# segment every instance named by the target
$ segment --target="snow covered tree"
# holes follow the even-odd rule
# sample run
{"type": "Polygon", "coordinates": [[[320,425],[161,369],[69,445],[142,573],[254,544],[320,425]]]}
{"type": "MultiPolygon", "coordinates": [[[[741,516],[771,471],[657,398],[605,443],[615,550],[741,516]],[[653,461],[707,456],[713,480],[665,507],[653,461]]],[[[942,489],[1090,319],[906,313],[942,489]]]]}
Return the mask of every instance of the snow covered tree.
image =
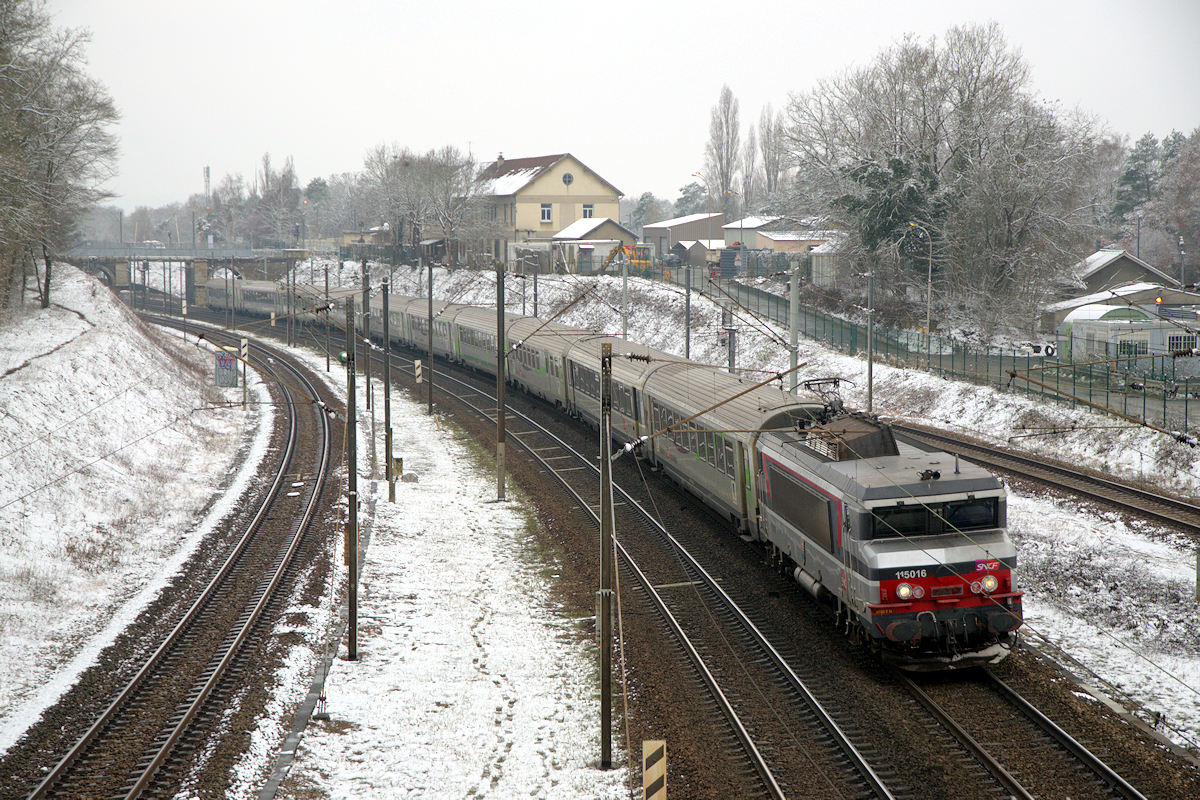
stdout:
{"type": "Polygon", "coordinates": [[[1126,158],[1124,170],[1117,182],[1116,197],[1113,209],[1114,217],[1121,219],[1140,208],[1153,199],[1162,166],[1162,154],[1158,139],[1151,133],[1145,133],[1135,144],[1126,158]]]}
{"type": "Polygon", "coordinates": [[[679,216],[684,216],[706,211],[708,194],[706,188],[698,182],[694,181],[680,188],[680,195],[674,204],[674,213],[679,216]]]}
{"type": "Polygon", "coordinates": [[[853,235],[846,248],[881,267],[879,288],[925,293],[929,243],[932,239],[934,280],[969,308],[1018,312],[1032,326],[1038,300],[1046,295],[1057,271],[1076,262],[1090,246],[1096,217],[1090,174],[1092,158],[1105,141],[1091,119],[1063,115],[1028,93],[1028,68],[1019,53],[1008,46],[997,24],[952,28],[941,41],[921,42],[910,36],[878,55],[872,64],[820,82],[813,90],[791,96],[786,137],[791,162],[797,170],[792,203],[826,215],[853,235]]]}
{"type": "Polygon", "coordinates": [[[447,145],[428,155],[427,186],[431,215],[447,241],[450,268],[457,266],[461,247],[488,239],[497,232],[484,212],[485,182],[480,179],[480,167],[471,155],[462,153],[457,147],[447,145]]]}
{"type": "Polygon", "coordinates": [[[1182,274],[1187,282],[1195,282],[1200,276],[1197,266],[1200,247],[1200,126],[1181,143],[1175,142],[1176,148],[1171,158],[1165,161],[1163,171],[1157,187],[1158,196],[1150,205],[1150,216],[1169,235],[1174,247],[1172,263],[1178,265],[1174,275],[1182,274]],[[1180,238],[1184,255],[1179,254],[1180,238]]]}
{"type": "Polygon", "coordinates": [[[48,306],[53,254],[66,243],[76,217],[105,194],[97,188],[110,175],[117,145],[109,127],[118,117],[106,90],[83,70],[83,47],[89,39],[84,32],[54,29],[41,3],[31,0],[13,0],[0,4],[0,306],[13,296],[16,267],[28,262],[32,253],[45,267],[37,288],[43,308],[48,306]]]}

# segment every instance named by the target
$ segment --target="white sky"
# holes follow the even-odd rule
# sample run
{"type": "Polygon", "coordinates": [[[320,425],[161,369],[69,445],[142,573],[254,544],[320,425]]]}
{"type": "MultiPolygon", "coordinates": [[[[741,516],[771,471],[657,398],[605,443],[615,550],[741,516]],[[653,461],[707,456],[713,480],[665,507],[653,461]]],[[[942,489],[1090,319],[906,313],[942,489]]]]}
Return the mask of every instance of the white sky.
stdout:
{"type": "Polygon", "coordinates": [[[908,31],[927,38],[957,24],[995,19],[1029,61],[1037,94],[1095,114],[1122,134],[1189,132],[1200,124],[1200,3],[1195,0],[1009,0],[1005,2],[966,0],[736,2],[566,3],[343,0],[213,0],[148,4],[133,0],[49,0],[57,25],[90,28],[89,71],[108,86],[122,114],[120,173],[109,186],[123,207],[163,204],[203,190],[202,166],[211,165],[214,185],[227,172],[252,175],[264,151],[278,164],[291,155],[302,180],[360,169],[367,149],[387,141],[424,149],[454,143],[484,160],[570,151],[630,196],[649,190],[671,200],[701,167],[709,113],[726,82],[740,101],[743,124],[756,120],[764,103],[785,106],[789,92],[810,89],[818,79],[866,61],[908,31]]]}

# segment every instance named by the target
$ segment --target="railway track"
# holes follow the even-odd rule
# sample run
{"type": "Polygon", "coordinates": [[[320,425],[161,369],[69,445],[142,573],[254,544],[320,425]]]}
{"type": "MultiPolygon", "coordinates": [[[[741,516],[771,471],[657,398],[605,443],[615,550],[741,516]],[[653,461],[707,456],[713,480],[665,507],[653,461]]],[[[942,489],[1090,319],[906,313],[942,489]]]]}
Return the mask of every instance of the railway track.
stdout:
{"type": "MultiPolygon", "coordinates": [[[[195,603],[84,735],[64,753],[28,797],[126,798],[171,795],[192,769],[208,734],[218,725],[248,659],[269,632],[264,622],[280,609],[282,595],[323,490],[331,450],[328,414],[309,401],[319,396],[302,372],[290,366],[278,353],[253,344],[250,355],[257,368],[275,377],[286,399],[287,437],[271,486],[238,543],[195,603]]],[[[237,340],[206,330],[207,338],[237,340]]]]}
{"type": "Polygon", "coordinates": [[[959,437],[892,422],[894,430],[910,438],[962,456],[990,469],[1017,475],[1055,487],[1064,488],[1083,496],[1184,528],[1189,535],[1200,540],[1200,506],[1152,491],[1091,473],[993,447],[959,437]]]}
{"type": "Polygon", "coordinates": [[[1026,800],[1042,797],[1068,797],[1078,800],[1093,798],[1128,800],[1146,800],[1143,795],[1090,750],[1068,734],[989,670],[976,670],[978,680],[963,680],[958,676],[928,678],[920,684],[912,677],[893,670],[893,676],[916,700],[946,728],[1011,797],[1026,800]]]}
{"type": "MultiPolygon", "coordinates": [[[[704,685],[713,705],[729,724],[730,745],[745,754],[745,784],[759,787],[758,796],[776,798],[811,795],[813,781],[826,796],[886,798],[917,796],[905,790],[896,793],[887,783],[894,775],[857,748],[853,731],[846,731],[724,588],[653,515],[626,491],[615,486],[617,520],[622,531],[636,526],[648,535],[622,537],[616,544],[625,581],[634,581],[635,591],[653,607],[680,646],[696,679],[704,685]]],[[[528,415],[509,408],[507,436],[559,482],[576,504],[599,526],[599,473],[595,457],[583,454],[528,415]]],[[[456,385],[458,402],[495,424],[494,394],[486,387],[457,378],[443,370],[439,376],[441,391],[456,385]]],[[[411,361],[394,355],[398,368],[411,370],[411,361]]]]}

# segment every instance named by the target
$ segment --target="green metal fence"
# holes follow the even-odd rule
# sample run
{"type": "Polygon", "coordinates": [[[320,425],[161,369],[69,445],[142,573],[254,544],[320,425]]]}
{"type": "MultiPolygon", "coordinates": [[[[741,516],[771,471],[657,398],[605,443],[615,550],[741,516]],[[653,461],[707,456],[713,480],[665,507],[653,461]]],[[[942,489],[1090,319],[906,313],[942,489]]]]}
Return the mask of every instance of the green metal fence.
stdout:
{"type": "MultiPolygon", "coordinates": [[[[978,347],[946,337],[876,326],[874,332],[874,358],[897,367],[922,369],[950,378],[1017,392],[1073,407],[1095,406],[1107,408],[1146,423],[1171,430],[1191,430],[1191,412],[1200,413],[1200,378],[1187,376],[1177,369],[1178,360],[1169,356],[1144,358],[1113,352],[1112,348],[1078,363],[1057,355],[994,347],[978,347]],[[1013,371],[1032,380],[1011,376],[1013,371]]],[[[722,290],[751,312],[786,328],[790,326],[790,299],[731,280],[711,280],[703,268],[692,267],[692,290],[705,292],[720,302],[724,297],[722,290]]],[[[801,334],[852,356],[867,351],[868,328],[803,305],[798,310],[797,328],[801,334]]],[[[639,274],[684,286],[686,270],[682,267],[667,269],[658,267],[639,274]]]]}

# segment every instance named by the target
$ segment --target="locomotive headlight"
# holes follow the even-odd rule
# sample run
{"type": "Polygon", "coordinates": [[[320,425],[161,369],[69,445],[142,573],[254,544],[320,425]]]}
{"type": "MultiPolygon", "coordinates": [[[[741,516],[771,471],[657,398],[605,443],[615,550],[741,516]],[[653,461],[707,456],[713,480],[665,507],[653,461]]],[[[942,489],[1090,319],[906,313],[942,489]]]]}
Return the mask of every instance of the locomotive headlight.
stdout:
{"type": "Polygon", "coordinates": [[[913,594],[913,590],[912,586],[906,583],[901,583],[896,588],[896,595],[898,599],[906,601],[910,599],[913,594]]]}
{"type": "Polygon", "coordinates": [[[923,587],[919,585],[913,587],[912,593],[913,599],[920,599],[924,597],[925,591],[923,587]]]}
{"type": "Polygon", "coordinates": [[[998,588],[998,579],[993,575],[989,574],[984,576],[981,582],[981,587],[985,593],[992,593],[998,588]]]}

